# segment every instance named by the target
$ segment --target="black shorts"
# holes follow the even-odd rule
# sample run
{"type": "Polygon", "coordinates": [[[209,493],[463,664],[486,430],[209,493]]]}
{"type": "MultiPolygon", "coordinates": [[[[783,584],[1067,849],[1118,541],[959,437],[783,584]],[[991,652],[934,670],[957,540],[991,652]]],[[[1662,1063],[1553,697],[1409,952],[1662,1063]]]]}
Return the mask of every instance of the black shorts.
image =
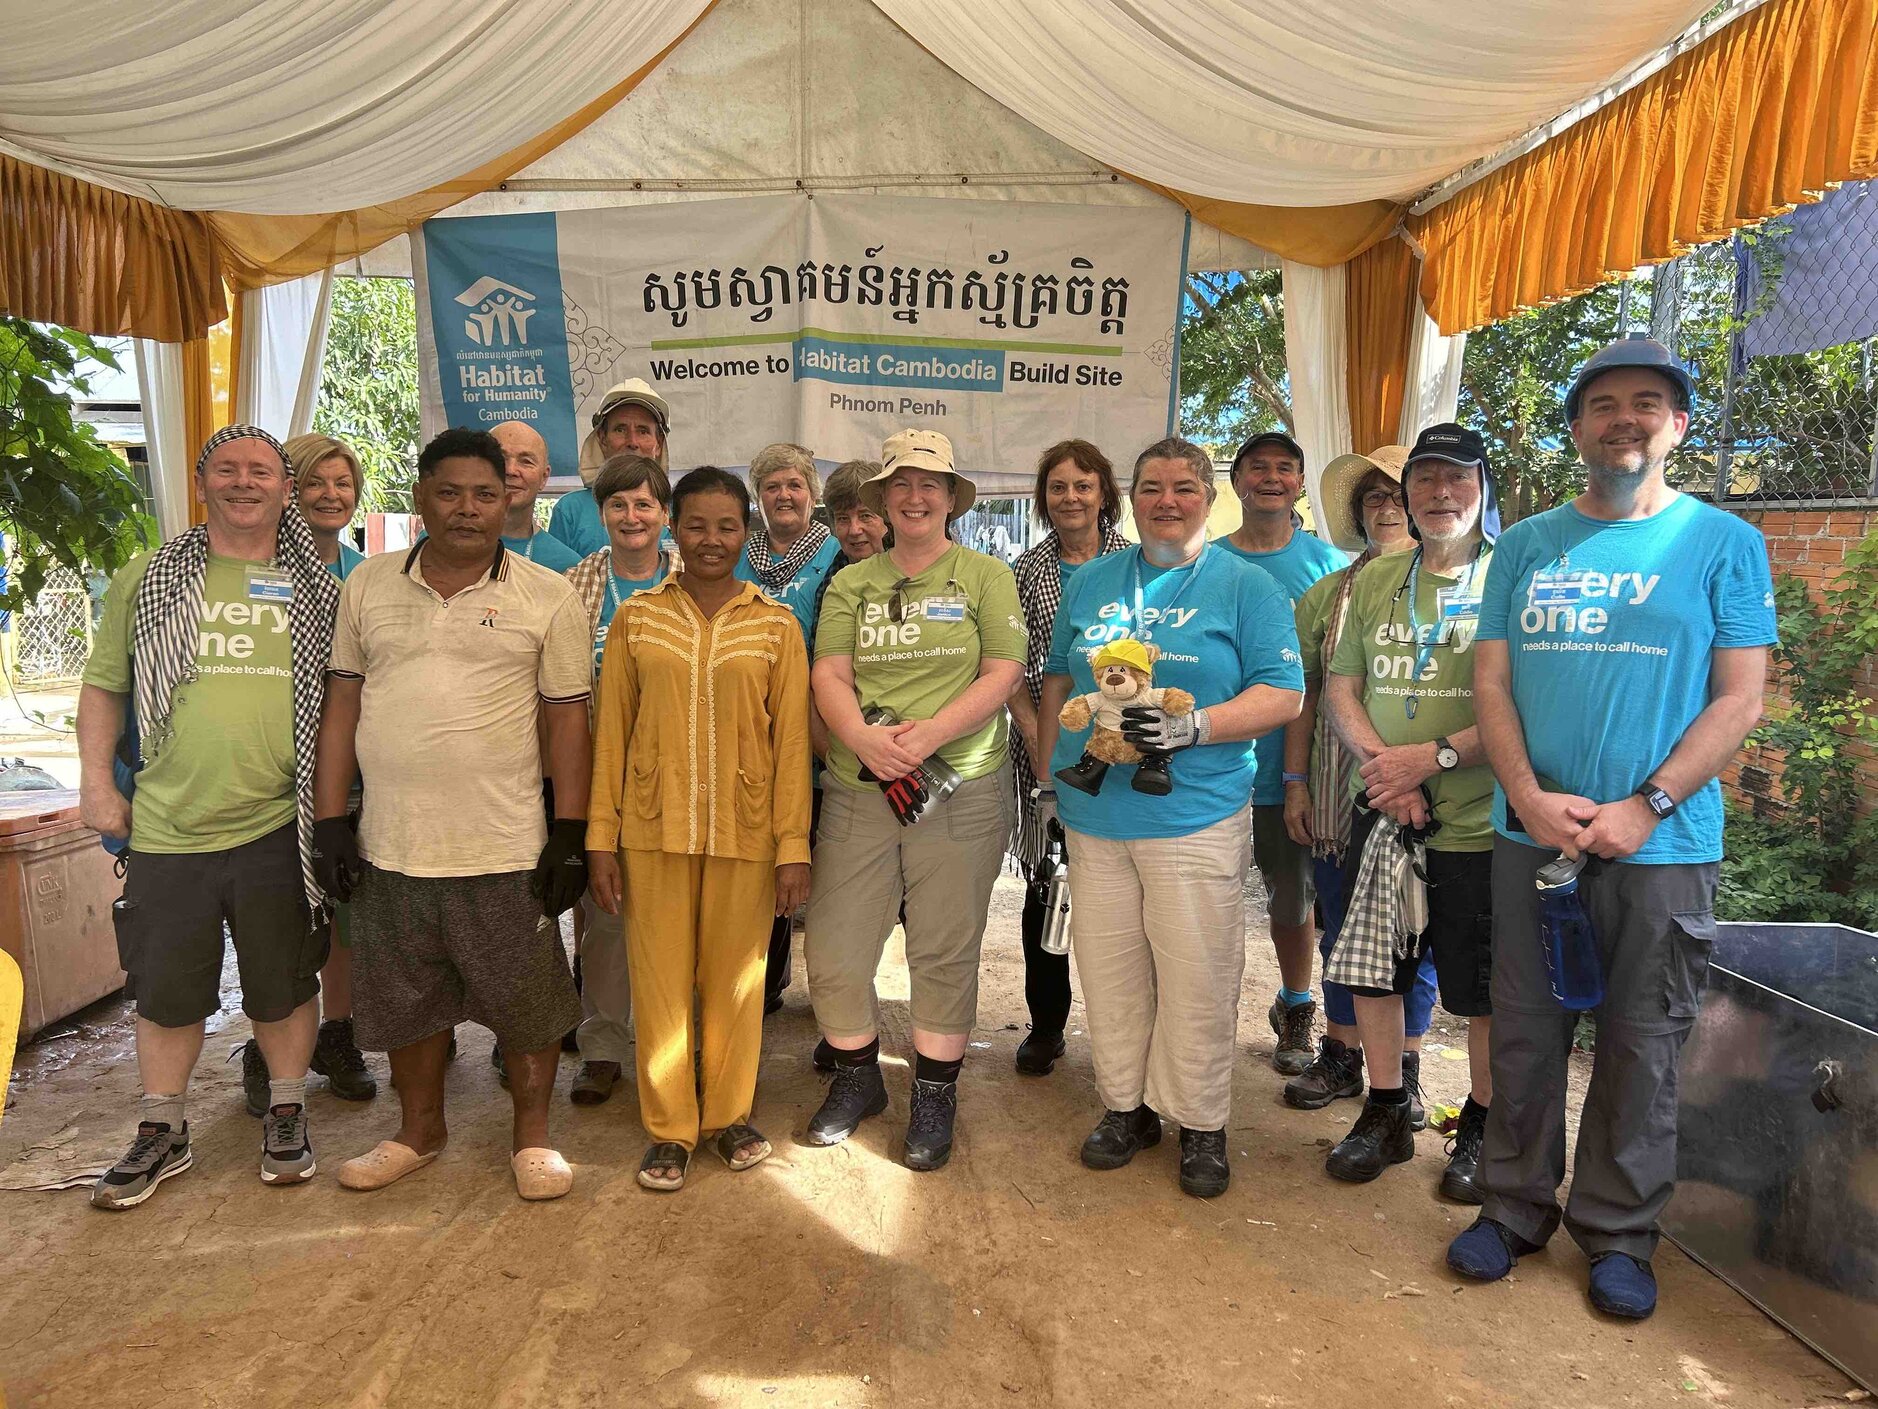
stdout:
{"type": "Polygon", "coordinates": [[[327,927],[313,928],[303,883],[295,824],[290,823],[256,840],[225,851],[188,854],[129,852],[124,893],[113,909],[119,956],[140,1016],[161,1027],[185,1027],[204,1020],[220,1008],[220,978],[224,954],[224,924],[233,941],[241,983],[243,1012],[254,1022],[279,1022],[317,995],[329,940],[327,927]]]}
{"type": "Polygon", "coordinates": [[[581,1022],[581,1008],[557,922],[544,919],[527,871],[463,877],[414,877],[367,865],[349,901],[356,1041],[366,1050],[387,1051],[408,1046],[468,1018],[492,1029],[505,1051],[534,1052],[556,1043],[581,1022]]]}
{"type": "MultiPolygon", "coordinates": [[[[1407,994],[1413,989],[1422,954],[1432,953],[1443,1008],[1456,1017],[1490,1016],[1491,942],[1492,909],[1491,894],[1492,851],[1446,852],[1426,850],[1428,926],[1408,954],[1398,961],[1391,990],[1351,987],[1351,993],[1364,998],[1407,994]]],[[[1357,809],[1353,823],[1350,856],[1358,856],[1378,815],[1357,809]]]]}

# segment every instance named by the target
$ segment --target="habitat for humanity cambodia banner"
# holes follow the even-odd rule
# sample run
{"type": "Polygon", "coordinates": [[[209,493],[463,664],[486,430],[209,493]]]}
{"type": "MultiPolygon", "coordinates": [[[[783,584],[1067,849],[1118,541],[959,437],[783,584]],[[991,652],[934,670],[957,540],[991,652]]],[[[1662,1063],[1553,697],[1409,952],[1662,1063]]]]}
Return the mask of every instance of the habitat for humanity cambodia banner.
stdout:
{"type": "Polygon", "coordinates": [[[557,487],[574,487],[579,447],[606,388],[633,375],[647,379],[671,406],[670,457],[674,469],[705,462],[741,467],[767,442],[797,441],[826,461],[877,457],[884,438],[909,425],[950,435],[962,470],[1028,476],[1041,449],[1067,435],[1092,439],[1120,463],[1171,429],[1177,373],[1176,321],[1185,269],[1186,217],[1170,209],[817,195],[785,195],[636,207],[429,220],[414,245],[426,436],[448,425],[487,427],[512,418],[535,424],[548,442],[557,487]]]}

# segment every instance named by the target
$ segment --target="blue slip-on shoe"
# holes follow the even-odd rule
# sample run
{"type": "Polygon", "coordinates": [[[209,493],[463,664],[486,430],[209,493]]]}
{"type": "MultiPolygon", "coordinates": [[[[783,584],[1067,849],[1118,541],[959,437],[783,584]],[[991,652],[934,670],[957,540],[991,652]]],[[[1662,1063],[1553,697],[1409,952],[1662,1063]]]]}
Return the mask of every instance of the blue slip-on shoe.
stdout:
{"type": "Polygon", "coordinates": [[[1497,1221],[1481,1216],[1450,1243],[1446,1259],[1450,1268],[1461,1275],[1477,1281],[1490,1282],[1502,1279],[1512,1271],[1520,1257],[1542,1251],[1544,1245],[1532,1243],[1497,1221]]]}
{"type": "Polygon", "coordinates": [[[1621,1252],[1611,1252],[1596,1257],[1591,1264],[1589,1279],[1589,1297],[1596,1309],[1609,1315],[1636,1320],[1648,1318],[1655,1310],[1657,1287],[1650,1263],[1621,1252]]]}

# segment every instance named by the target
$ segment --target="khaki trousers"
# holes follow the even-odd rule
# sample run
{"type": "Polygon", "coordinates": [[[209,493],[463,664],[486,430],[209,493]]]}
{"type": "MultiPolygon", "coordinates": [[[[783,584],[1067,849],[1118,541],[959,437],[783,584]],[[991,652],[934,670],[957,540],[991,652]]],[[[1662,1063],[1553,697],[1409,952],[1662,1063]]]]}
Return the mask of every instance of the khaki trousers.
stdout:
{"type": "Polygon", "coordinates": [[[635,1055],[643,1124],[654,1141],[671,1141],[693,1150],[704,1136],[750,1118],[760,1054],[765,957],[775,898],[774,862],[631,850],[622,853],[626,875],[625,920],[636,1037],[635,1055]]]}
{"type": "Polygon", "coordinates": [[[1244,810],[1196,833],[1171,838],[1114,841],[1066,829],[1072,900],[1072,951],[1084,1000],[1098,1094],[1108,1109],[1128,1111],[1144,1103],[1188,1130],[1217,1130],[1227,1126],[1245,948],[1243,893],[1248,867],[1249,813],[1244,810]]]}
{"type": "Polygon", "coordinates": [[[582,1018],[576,1033],[582,1062],[610,1061],[624,1065],[631,1063],[632,1029],[631,988],[622,915],[610,915],[594,903],[590,895],[583,895],[580,904],[584,919],[580,945],[582,1018]]]}

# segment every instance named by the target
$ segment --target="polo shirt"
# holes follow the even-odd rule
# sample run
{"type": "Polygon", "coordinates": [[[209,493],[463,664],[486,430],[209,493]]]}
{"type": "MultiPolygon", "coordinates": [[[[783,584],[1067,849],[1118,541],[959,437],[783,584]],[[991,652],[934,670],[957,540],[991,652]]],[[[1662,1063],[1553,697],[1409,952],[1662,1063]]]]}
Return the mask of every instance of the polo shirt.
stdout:
{"type": "Polygon", "coordinates": [[[363,680],[356,748],[365,788],[359,835],[362,855],[378,868],[424,877],[488,875],[533,869],[546,838],[537,718],[539,703],[583,702],[591,690],[592,656],[585,609],[566,578],[499,547],[488,574],[446,601],[422,576],[422,543],[405,555],[381,554],[356,567],[343,587],[330,664],[331,673],[363,680]]]}

